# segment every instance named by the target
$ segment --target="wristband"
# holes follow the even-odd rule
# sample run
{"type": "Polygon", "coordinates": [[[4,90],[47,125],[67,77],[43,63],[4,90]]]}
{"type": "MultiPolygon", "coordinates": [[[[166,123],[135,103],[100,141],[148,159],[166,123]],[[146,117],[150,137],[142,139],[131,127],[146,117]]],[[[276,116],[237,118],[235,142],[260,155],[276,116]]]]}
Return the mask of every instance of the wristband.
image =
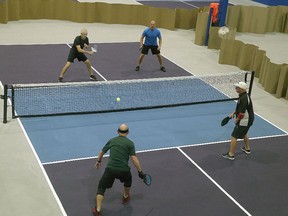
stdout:
{"type": "Polygon", "coordinates": [[[139,172],[138,170],[138,174],[139,178],[143,179],[145,176],[145,174],[141,171],[139,172]]]}
{"type": "Polygon", "coordinates": [[[97,163],[101,163],[102,162],[98,160],[97,163]]]}

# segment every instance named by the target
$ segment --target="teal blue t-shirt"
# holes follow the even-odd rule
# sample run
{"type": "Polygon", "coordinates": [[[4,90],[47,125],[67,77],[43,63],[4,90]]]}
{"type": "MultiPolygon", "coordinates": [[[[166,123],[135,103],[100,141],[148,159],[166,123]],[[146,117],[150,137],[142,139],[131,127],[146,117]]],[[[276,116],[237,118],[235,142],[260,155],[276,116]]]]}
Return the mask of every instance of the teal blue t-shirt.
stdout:
{"type": "Polygon", "coordinates": [[[145,37],[144,45],[151,46],[155,46],[159,45],[157,43],[157,38],[161,39],[161,35],[160,31],[156,28],[152,30],[150,28],[146,28],[142,34],[143,37],[145,37]]]}

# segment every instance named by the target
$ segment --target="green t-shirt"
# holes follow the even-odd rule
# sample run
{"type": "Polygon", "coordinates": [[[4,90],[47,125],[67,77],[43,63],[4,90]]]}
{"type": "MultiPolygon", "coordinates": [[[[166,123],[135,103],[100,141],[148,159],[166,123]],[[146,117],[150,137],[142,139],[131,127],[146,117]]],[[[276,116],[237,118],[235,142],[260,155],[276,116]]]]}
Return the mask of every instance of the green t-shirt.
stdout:
{"type": "Polygon", "coordinates": [[[126,137],[122,136],[118,136],[109,140],[102,150],[105,154],[109,149],[110,151],[110,155],[107,166],[109,168],[124,171],[129,171],[130,169],[129,164],[128,166],[129,157],[136,154],[135,151],[135,147],[133,142],[126,137]]]}

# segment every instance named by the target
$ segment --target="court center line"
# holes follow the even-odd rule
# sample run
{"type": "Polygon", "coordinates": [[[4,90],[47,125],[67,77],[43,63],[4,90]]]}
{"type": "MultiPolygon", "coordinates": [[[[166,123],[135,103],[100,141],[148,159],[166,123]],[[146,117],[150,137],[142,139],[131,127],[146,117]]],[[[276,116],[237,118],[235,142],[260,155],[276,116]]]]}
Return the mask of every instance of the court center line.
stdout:
{"type": "MultiPolygon", "coordinates": [[[[101,73],[100,73],[91,65],[92,70],[96,73],[105,81],[107,81],[107,79],[103,76],[102,75],[101,73]]],[[[68,42],[67,45],[69,48],[72,48],[70,44],[68,42]]]]}
{"type": "Polygon", "coordinates": [[[188,160],[202,172],[205,176],[221,190],[227,197],[231,200],[243,211],[249,216],[253,216],[242,206],[227,192],[211,177],[195,162],[181,149],[179,148],[177,148],[188,160]]]}

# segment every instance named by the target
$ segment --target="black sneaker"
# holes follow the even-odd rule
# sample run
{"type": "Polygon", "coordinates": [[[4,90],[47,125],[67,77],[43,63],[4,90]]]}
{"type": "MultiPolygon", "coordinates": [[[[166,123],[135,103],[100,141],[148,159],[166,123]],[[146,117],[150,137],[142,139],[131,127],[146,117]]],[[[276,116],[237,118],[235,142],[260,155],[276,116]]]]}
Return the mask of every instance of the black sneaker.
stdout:
{"type": "Polygon", "coordinates": [[[90,75],[90,80],[95,81],[97,81],[97,79],[95,75],[90,75]]]}
{"type": "Polygon", "coordinates": [[[243,147],[240,149],[248,155],[250,155],[251,151],[252,150],[246,150],[245,147],[243,147]]]}
{"type": "Polygon", "coordinates": [[[135,71],[139,71],[140,70],[140,66],[136,66],[135,71]]]}
{"type": "Polygon", "coordinates": [[[222,153],[222,157],[230,160],[234,160],[236,158],[234,156],[230,156],[229,153],[230,152],[223,154],[222,153]]]}
{"type": "Polygon", "coordinates": [[[59,77],[58,80],[58,82],[63,82],[63,77],[59,77]]]}
{"type": "Polygon", "coordinates": [[[161,71],[166,72],[166,70],[164,66],[161,66],[160,69],[161,71]]]}

